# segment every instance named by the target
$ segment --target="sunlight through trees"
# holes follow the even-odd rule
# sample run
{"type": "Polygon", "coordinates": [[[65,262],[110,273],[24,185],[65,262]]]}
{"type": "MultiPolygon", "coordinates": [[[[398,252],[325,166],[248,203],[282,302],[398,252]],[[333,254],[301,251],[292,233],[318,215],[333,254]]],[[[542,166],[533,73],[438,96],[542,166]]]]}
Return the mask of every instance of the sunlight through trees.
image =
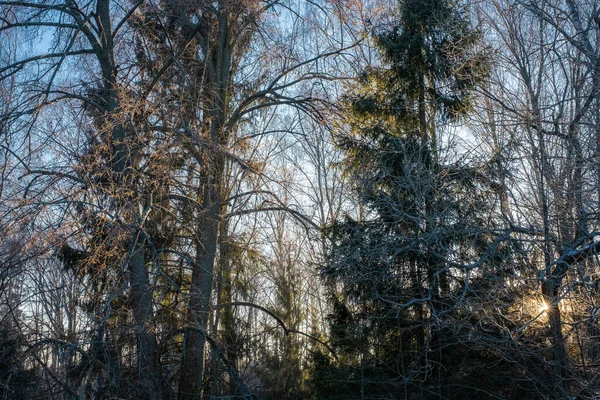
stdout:
{"type": "Polygon", "coordinates": [[[599,289],[600,208],[600,5],[589,0],[199,0],[0,0],[0,399],[34,399],[595,399],[600,397],[599,289]]]}

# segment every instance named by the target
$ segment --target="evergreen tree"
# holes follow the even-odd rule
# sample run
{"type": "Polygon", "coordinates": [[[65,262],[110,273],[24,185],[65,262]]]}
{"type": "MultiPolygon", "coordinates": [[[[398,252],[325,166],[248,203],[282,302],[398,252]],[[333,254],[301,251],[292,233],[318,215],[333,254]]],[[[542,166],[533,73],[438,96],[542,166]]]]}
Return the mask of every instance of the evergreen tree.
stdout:
{"type": "Polygon", "coordinates": [[[476,261],[500,268],[498,241],[494,242],[491,209],[494,183],[483,162],[480,166],[444,162],[440,138],[445,130],[464,119],[472,106],[475,88],[486,77],[489,61],[486,50],[480,43],[480,33],[471,27],[467,12],[455,0],[407,0],[398,4],[394,25],[373,33],[383,63],[366,69],[345,99],[351,129],[337,138],[347,155],[345,166],[360,200],[366,206],[367,214],[356,219],[349,217],[327,230],[333,245],[324,274],[333,289],[333,312],[330,317],[332,341],[342,360],[335,372],[317,357],[321,375],[343,383],[343,389],[316,381],[315,388],[329,388],[334,393],[320,393],[322,397],[403,398],[453,397],[443,386],[457,376],[445,365],[452,357],[452,348],[458,342],[450,322],[464,294],[470,268],[464,267],[476,261]]]}

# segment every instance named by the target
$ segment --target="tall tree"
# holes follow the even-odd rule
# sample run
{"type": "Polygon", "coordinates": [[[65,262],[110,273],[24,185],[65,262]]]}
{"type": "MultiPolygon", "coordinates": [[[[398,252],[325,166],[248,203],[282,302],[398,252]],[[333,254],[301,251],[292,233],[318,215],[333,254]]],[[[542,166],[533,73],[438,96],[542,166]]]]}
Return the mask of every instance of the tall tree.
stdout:
{"type": "Polygon", "coordinates": [[[346,379],[356,383],[346,386],[344,396],[412,397],[429,393],[451,396],[444,385],[451,381],[452,372],[444,372],[444,358],[451,358],[453,341],[451,319],[468,289],[470,275],[478,266],[500,268],[490,255],[498,254],[502,241],[494,231],[491,205],[494,197],[493,182],[484,163],[472,166],[444,159],[444,133],[466,117],[471,107],[476,86],[484,79],[489,68],[486,49],[481,45],[481,34],[470,25],[468,12],[458,2],[433,0],[424,2],[407,0],[398,4],[391,25],[375,29],[374,36],[382,60],[381,64],[367,68],[346,97],[350,133],[340,133],[338,139],[347,156],[344,164],[367,211],[363,219],[347,218],[329,228],[332,247],[324,274],[334,288],[341,284],[341,292],[333,294],[334,311],[331,317],[332,338],[346,361],[346,379]],[[383,376],[388,384],[375,386],[383,376]]]}
{"type": "MultiPolygon", "coordinates": [[[[265,182],[261,163],[244,156],[262,152],[251,148],[261,143],[259,139],[291,131],[302,114],[318,118],[322,91],[314,89],[318,80],[335,78],[323,70],[323,60],[333,61],[341,52],[343,40],[321,40],[316,48],[307,38],[313,34],[326,36],[335,29],[313,30],[321,10],[318,5],[295,1],[201,1],[193,3],[165,1],[155,3],[112,0],[52,2],[0,0],[1,43],[14,39],[14,54],[2,47],[1,90],[12,85],[15,90],[0,116],[3,152],[8,156],[1,172],[11,171],[7,181],[15,182],[16,201],[7,206],[6,214],[13,225],[31,225],[47,255],[55,254],[88,293],[77,306],[84,310],[87,324],[73,341],[80,354],[72,375],[79,376],[73,390],[86,395],[149,398],[198,398],[204,396],[206,341],[219,348],[218,340],[210,335],[209,322],[214,298],[213,280],[220,233],[226,245],[229,233],[224,221],[234,217],[228,208],[235,198],[256,208],[246,212],[287,211],[270,192],[256,187],[265,182]],[[255,182],[246,186],[242,181],[254,176],[255,182]],[[226,178],[239,181],[226,185],[226,178]]],[[[66,344],[52,341],[55,347],[66,344]]]]}
{"type": "Polygon", "coordinates": [[[597,205],[597,121],[595,109],[599,92],[598,6],[594,3],[567,1],[518,1],[513,8],[503,1],[495,1],[478,9],[485,21],[489,42],[497,45],[498,62],[486,96],[497,106],[493,123],[501,129],[512,143],[509,151],[496,153],[514,169],[508,182],[511,187],[511,212],[506,216],[514,221],[523,220],[538,228],[536,234],[527,238],[532,244],[527,246],[530,275],[541,284],[528,295],[544,301],[543,321],[548,342],[538,354],[545,370],[532,375],[547,396],[554,398],[568,398],[588,390],[584,377],[591,362],[581,336],[595,329],[582,321],[590,321],[587,304],[595,302],[595,294],[589,283],[596,272],[597,262],[590,257],[596,250],[597,214],[591,211],[597,205]]]}

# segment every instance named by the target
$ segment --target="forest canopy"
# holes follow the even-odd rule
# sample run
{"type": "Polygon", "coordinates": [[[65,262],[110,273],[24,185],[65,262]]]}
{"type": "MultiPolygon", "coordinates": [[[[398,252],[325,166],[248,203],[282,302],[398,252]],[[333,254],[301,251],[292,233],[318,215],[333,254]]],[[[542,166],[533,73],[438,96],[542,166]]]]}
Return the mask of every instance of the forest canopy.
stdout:
{"type": "Polygon", "coordinates": [[[600,328],[596,301],[600,301],[600,5],[591,0],[90,0],[0,0],[0,399],[424,399],[595,399],[600,397],[600,328]]]}

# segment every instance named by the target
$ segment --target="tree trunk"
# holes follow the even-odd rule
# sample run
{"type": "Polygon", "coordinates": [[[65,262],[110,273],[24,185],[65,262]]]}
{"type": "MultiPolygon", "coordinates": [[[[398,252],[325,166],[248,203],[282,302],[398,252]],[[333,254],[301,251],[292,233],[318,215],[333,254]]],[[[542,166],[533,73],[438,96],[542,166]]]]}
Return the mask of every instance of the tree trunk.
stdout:
{"type": "Polygon", "coordinates": [[[548,307],[549,330],[551,337],[552,351],[555,373],[553,384],[560,396],[564,393],[568,393],[568,389],[567,380],[569,376],[568,360],[565,348],[565,343],[562,331],[562,324],[558,298],[558,294],[560,283],[555,281],[552,276],[542,284],[542,292],[544,300],[548,307]]]}
{"type": "Polygon", "coordinates": [[[134,243],[133,253],[129,261],[131,288],[131,295],[138,355],[137,370],[142,399],[162,399],[162,381],[159,362],[158,358],[156,336],[152,328],[152,291],[150,287],[145,262],[143,243],[134,243]]]}
{"type": "Polygon", "coordinates": [[[217,17],[217,34],[214,41],[205,38],[204,48],[207,55],[205,62],[206,72],[205,88],[203,88],[206,110],[210,110],[210,117],[205,122],[206,132],[212,148],[204,149],[205,155],[204,171],[200,177],[202,208],[199,215],[196,236],[196,257],[192,270],[192,278],[188,311],[188,324],[184,334],[184,346],[179,385],[179,400],[202,399],[206,339],[213,282],[214,264],[217,250],[224,177],[224,150],[228,143],[228,133],[225,128],[228,115],[228,92],[230,83],[232,59],[231,36],[227,2],[220,0],[218,4],[217,17]]]}
{"type": "Polygon", "coordinates": [[[209,205],[204,215],[200,216],[197,228],[196,259],[192,269],[192,278],[188,308],[187,325],[184,335],[184,344],[179,387],[179,400],[201,399],[202,395],[206,338],[210,308],[210,302],[212,289],[214,264],[216,253],[219,221],[220,201],[220,188],[218,184],[221,180],[219,168],[212,177],[217,181],[206,185],[204,192],[204,203],[209,205]]]}
{"type": "MultiPolygon", "coordinates": [[[[126,223],[133,227],[127,234],[126,247],[129,251],[127,262],[130,271],[131,303],[137,347],[137,375],[141,397],[156,400],[162,399],[162,382],[158,358],[156,336],[152,327],[152,304],[153,290],[150,285],[146,267],[143,235],[138,211],[139,205],[135,195],[118,193],[115,201],[120,204],[126,223]]],[[[102,71],[107,116],[106,121],[112,125],[111,134],[112,168],[116,187],[134,187],[134,170],[136,166],[133,157],[133,150],[128,142],[129,132],[123,124],[122,110],[118,93],[118,80],[112,35],[110,0],[99,0],[96,9],[103,33],[99,35],[101,42],[97,55],[102,71]]]]}

